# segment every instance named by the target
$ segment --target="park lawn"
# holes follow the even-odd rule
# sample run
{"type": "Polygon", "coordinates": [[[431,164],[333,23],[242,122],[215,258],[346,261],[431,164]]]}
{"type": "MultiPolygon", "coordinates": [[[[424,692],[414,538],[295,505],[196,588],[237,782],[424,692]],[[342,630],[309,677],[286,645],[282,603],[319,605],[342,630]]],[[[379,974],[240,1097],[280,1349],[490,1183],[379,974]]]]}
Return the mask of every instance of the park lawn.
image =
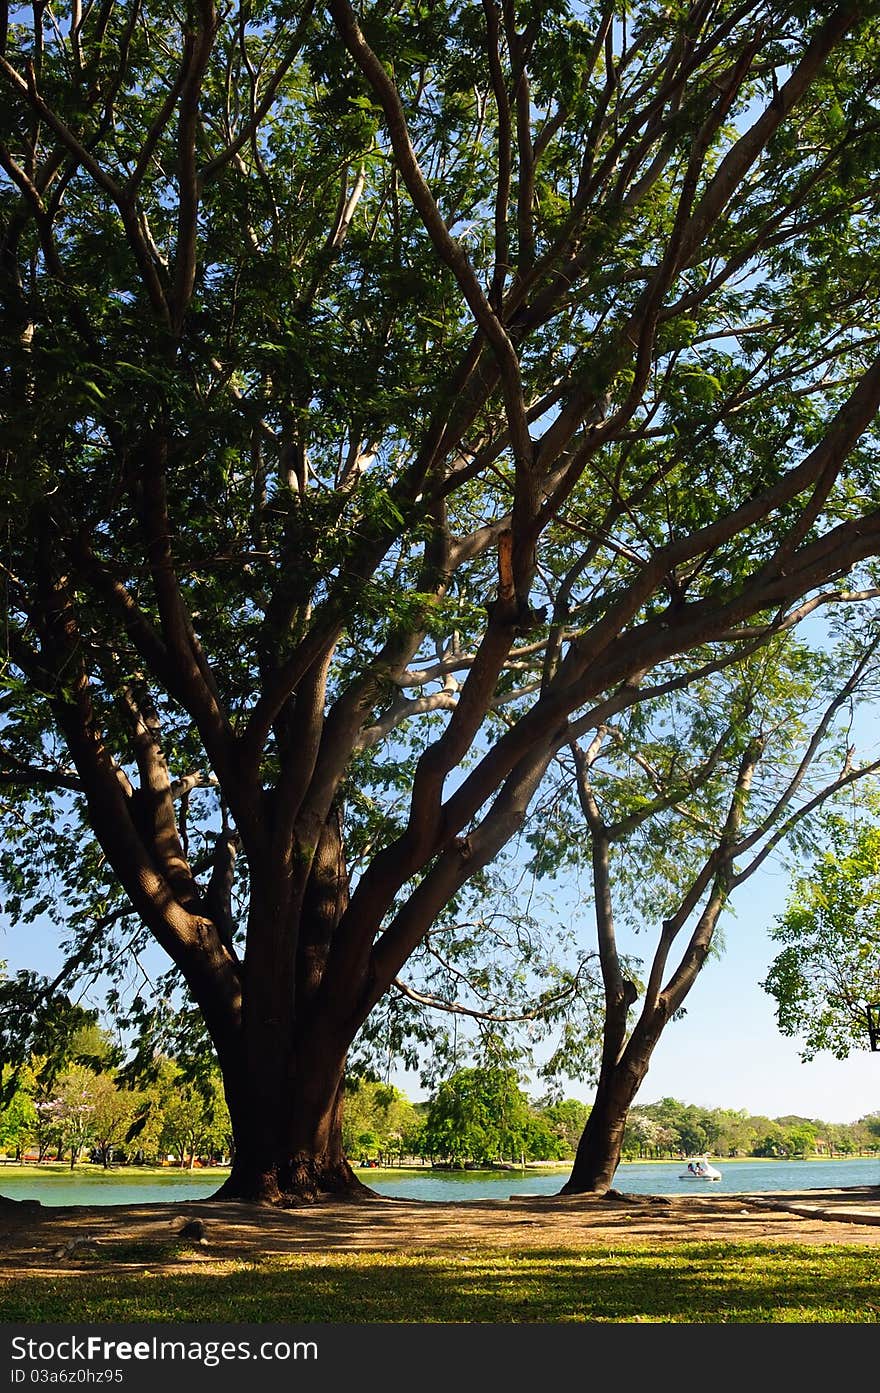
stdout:
{"type": "Polygon", "coordinates": [[[660,1322],[665,1323],[873,1323],[880,1320],[880,1281],[875,1250],[830,1245],[695,1243],[659,1247],[602,1245],[575,1249],[471,1249],[455,1254],[333,1252],[267,1256],[255,1261],[204,1261],[201,1271],[191,1270],[192,1253],[176,1245],[121,1244],[104,1248],[96,1264],[113,1263],[113,1270],[39,1276],[11,1276],[0,1285],[0,1318],[4,1322],[41,1322],[392,1323],[660,1322]],[[174,1273],[173,1263],[184,1258],[190,1270],[174,1273]]]}

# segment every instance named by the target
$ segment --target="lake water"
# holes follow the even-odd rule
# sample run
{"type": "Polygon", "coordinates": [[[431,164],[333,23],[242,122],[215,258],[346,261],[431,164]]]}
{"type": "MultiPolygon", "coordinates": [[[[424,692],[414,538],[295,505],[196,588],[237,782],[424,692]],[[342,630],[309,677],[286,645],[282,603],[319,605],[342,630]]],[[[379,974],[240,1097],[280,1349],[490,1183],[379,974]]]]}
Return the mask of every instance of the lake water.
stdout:
{"type": "Polygon", "coordinates": [[[94,1172],[46,1171],[35,1167],[33,1176],[5,1176],[0,1166],[0,1193],[14,1199],[38,1199],[45,1206],[130,1204],[193,1200],[209,1196],[219,1188],[226,1176],[226,1171],[213,1172],[209,1179],[203,1171],[179,1172],[127,1179],[123,1170],[105,1174],[94,1172]]]}
{"type": "MultiPolygon", "coordinates": [[[[683,1163],[623,1163],[615,1174],[614,1187],[625,1192],[655,1194],[777,1192],[880,1184],[880,1158],[828,1162],[715,1161],[723,1179],[713,1182],[682,1180],[683,1163]]],[[[126,1179],[124,1171],[109,1175],[42,1171],[24,1178],[3,1175],[0,1167],[0,1192],[14,1199],[37,1198],[46,1206],[147,1203],[196,1200],[213,1194],[225,1178],[225,1172],[171,1173],[154,1177],[126,1179]]],[[[442,1172],[423,1171],[412,1174],[397,1173],[374,1178],[370,1171],[359,1172],[366,1183],[381,1194],[402,1198],[449,1202],[506,1198],[523,1195],[552,1195],[558,1193],[567,1178],[568,1171],[442,1172]]]]}
{"type": "MultiPolygon", "coordinates": [[[[713,1160],[714,1167],[722,1173],[721,1181],[680,1180],[687,1163],[622,1163],[614,1177],[614,1187],[623,1192],[655,1194],[714,1193],[730,1194],[828,1188],[880,1184],[880,1159],[778,1162],[713,1160]]],[[[405,1198],[439,1201],[501,1199],[517,1195],[552,1195],[558,1193],[568,1177],[568,1172],[545,1173],[512,1171],[502,1175],[476,1172],[408,1177],[393,1176],[373,1182],[366,1174],[364,1180],[380,1193],[405,1198]]]]}

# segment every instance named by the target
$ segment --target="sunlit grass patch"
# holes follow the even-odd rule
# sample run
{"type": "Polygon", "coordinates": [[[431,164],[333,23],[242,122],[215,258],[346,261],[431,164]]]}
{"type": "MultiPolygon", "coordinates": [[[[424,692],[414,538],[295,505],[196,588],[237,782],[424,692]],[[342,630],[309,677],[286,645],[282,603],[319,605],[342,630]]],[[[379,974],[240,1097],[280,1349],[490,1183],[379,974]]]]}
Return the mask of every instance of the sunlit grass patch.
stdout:
{"type": "Polygon", "coordinates": [[[598,1246],[587,1249],[524,1250],[472,1249],[452,1256],[433,1253],[340,1253],[272,1255],[259,1260],[206,1261],[204,1272],[177,1272],[159,1264],[187,1254],[176,1246],[141,1243],[101,1254],[115,1269],[42,1279],[22,1277],[6,1280],[0,1300],[0,1318],[6,1321],[82,1322],[171,1321],[335,1323],[510,1322],[871,1323],[880,1320],[880,1279],[873,1250],[825,1246],[737,1244],[684,1244],[676,1248],[598,1246]],[[144,1264],[138,1272],[124,1270],[131,1263],[144,1264]]]}

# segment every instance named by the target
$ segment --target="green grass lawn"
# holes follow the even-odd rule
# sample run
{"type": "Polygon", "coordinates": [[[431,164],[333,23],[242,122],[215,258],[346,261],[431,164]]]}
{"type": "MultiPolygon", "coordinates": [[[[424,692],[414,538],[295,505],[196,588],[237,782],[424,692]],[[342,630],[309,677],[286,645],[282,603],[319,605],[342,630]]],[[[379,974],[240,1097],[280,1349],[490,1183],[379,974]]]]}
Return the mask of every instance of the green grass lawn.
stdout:
{"type": "Polygon", "coordinates": [[[12,1277],[0,1287],[0,1319],[5,1322],[43,1322],[396,1323],[654,1322],[667,1323],[874,1323],[880,1320],[880,1278],[875,1250],[825,1246],[690,1243],[668,1248],[604,1246],[586,1250],[468,1250],[452,1256],[412,1252],[405,1255],[333,1253],[267,1257],[263,1260],[214,1263],[203,1273],[151,1270],[149,1263],[175,1256],[175,1249],[135,1244],[108,1249],[92,1258],[96,1269],[113,1259],[114,1271],[44,1277],[12,1277]]]}

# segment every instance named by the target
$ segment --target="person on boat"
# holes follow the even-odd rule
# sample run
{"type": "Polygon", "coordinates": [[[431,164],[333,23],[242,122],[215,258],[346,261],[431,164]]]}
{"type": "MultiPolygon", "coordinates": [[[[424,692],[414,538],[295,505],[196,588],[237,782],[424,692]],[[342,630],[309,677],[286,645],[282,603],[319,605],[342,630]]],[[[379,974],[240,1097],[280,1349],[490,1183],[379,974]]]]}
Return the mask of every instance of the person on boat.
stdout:
{"type": "Polygon", "coordinates": [[[688,1171],[693,1174],[697,1173],[693,1162],[688,1162],[688,1171]]]}

